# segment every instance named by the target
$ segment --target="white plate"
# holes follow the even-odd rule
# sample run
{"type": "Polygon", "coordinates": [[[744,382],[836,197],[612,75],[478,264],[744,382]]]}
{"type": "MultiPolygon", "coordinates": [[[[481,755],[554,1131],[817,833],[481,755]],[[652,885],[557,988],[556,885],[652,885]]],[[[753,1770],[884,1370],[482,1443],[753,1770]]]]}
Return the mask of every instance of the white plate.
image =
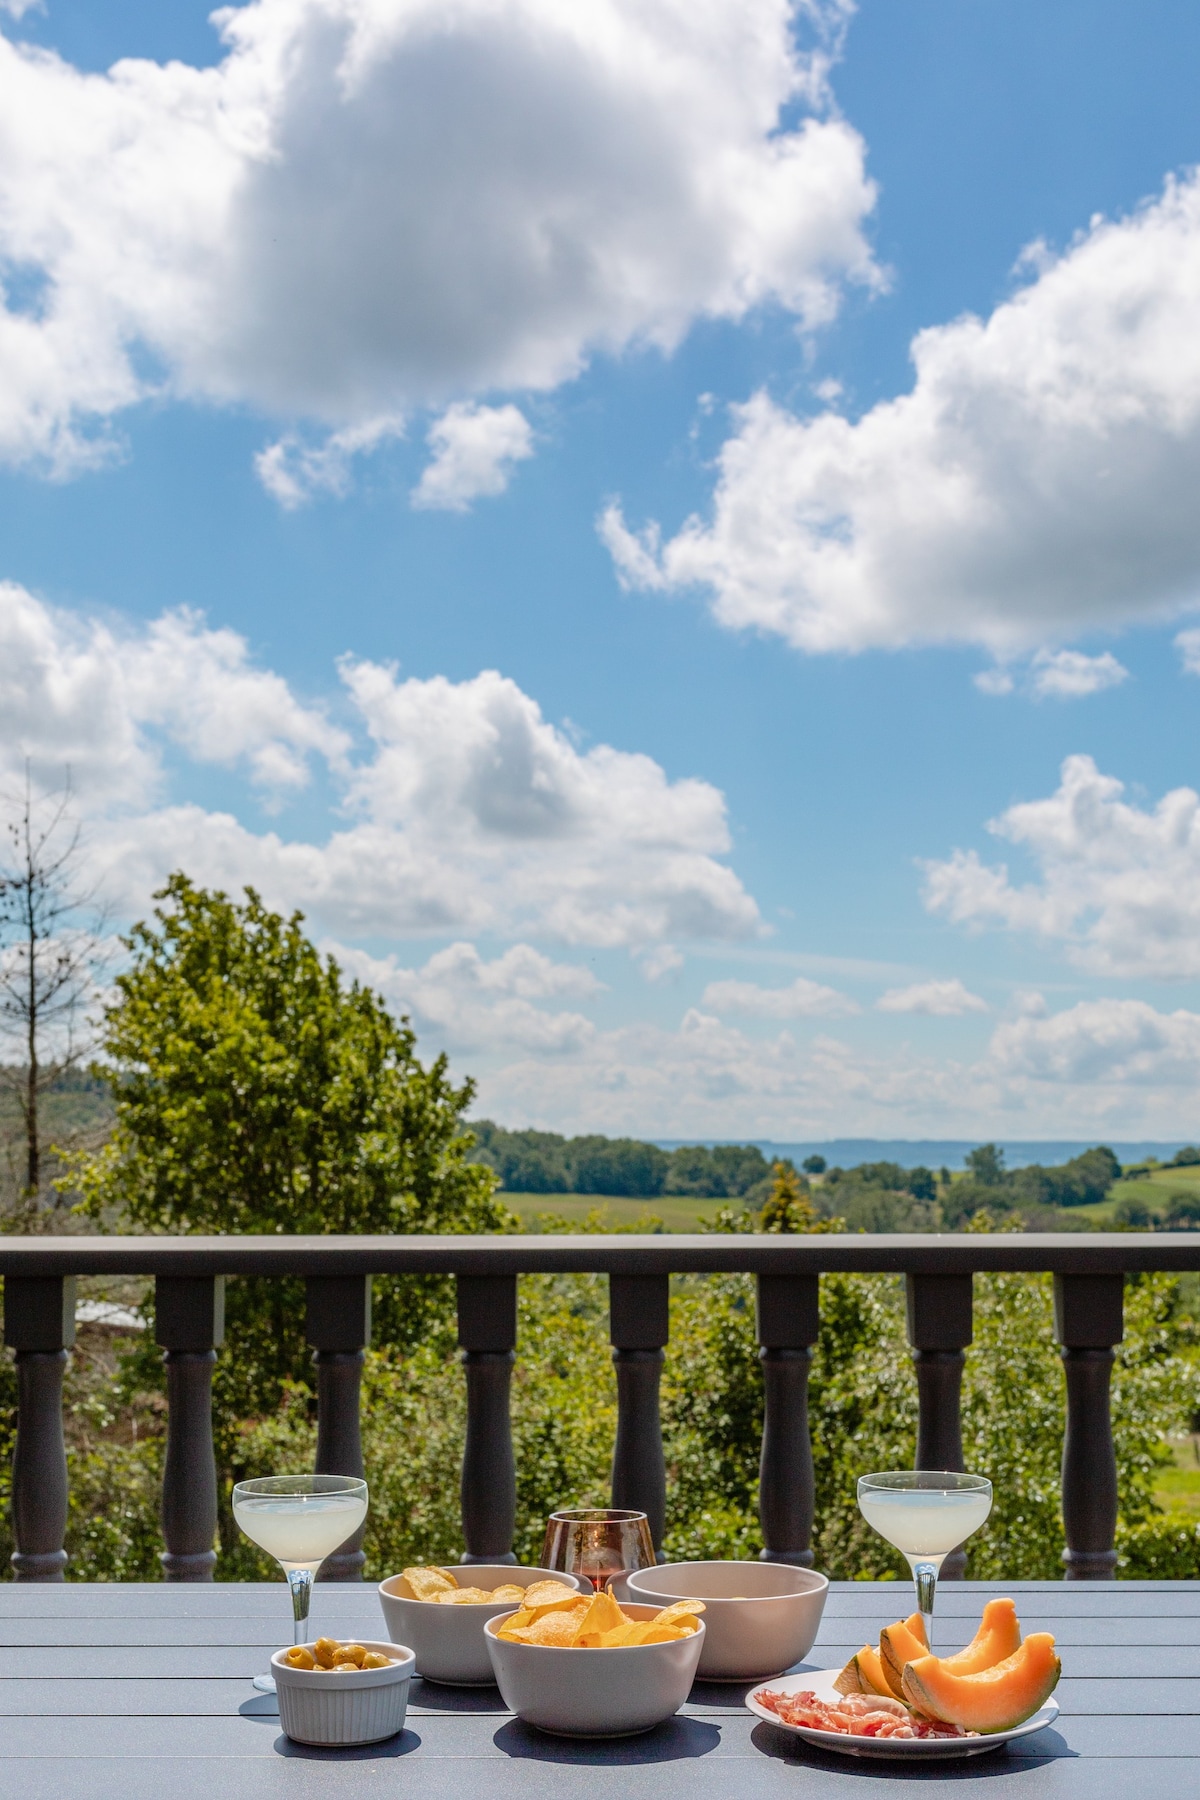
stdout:
{"type": "Polygon", "coordinates": [[[810,1690],[821,1700],[830,1702],[842,1699],[834,1685],[841,1669],[826,1669],[785,1676],[759,1683],[747,1696],[744,1704],[761,1719],[783,1731],[790,1732],[823,1749],[860,1757],[938,1759],[982,1754],[1047,1727],[1058,1717],[1059,1708],[1053,1697],[1027,1721],[1008,1731],[966,1738],[884,1739],[857,1737],[786,1724],[773,1711],[762,1705],[759,1696],[764,1692],[790,1695],[810,1690]]]}

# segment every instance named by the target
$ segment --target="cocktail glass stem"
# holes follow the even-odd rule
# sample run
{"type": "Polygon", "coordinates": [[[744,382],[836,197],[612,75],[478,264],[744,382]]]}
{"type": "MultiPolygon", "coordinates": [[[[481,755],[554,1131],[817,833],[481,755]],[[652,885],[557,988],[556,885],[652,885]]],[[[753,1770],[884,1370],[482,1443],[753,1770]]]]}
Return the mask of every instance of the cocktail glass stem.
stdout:
{"type": "Polygon", "coordinates": [[[286,1572],[292,1599],[294,1622],[294,1643],[298,1645],[305,1642],[314,1575],[312,1567],[288,1568],[286,1572]]]}
{"type": "Polygon", "coordinates": [[[932,1651],[932,1629],[934,1605],[939,1565],[931,1560],[911,1563],[916,1592],[917,1605],[923,1619],[927,1643],[932,1651]]]}

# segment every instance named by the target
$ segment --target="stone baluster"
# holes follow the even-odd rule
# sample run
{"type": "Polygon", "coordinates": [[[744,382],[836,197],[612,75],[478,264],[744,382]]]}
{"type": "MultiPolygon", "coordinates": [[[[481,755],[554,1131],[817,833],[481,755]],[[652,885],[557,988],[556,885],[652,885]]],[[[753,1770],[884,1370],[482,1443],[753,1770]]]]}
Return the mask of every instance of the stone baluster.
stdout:
{"type": "Polygon", "coordinates": [[[68,1515],[68,1481],[62,1419],[62,1386],[68,1351],[75,1339],[75,1277],[8,1277],[4,1284],[4,1342],[15,1351],[18,1392],[17,1434],[13,1465],[12,1516],[16,1548],[11,1558],[16,1582],[61,1582],[68,1557],[63,1545],[68,1515]]]}
{"type": "Polygon", "coordinates": [[[618,1389],[618,1420],[612,1470],[612,1505],[616,1508],[640,1510],[646,1513],[656,1553],[660,1550],[665,1529],[665,1473],[659,1401],[664,1350],[669,1338],[669,1277],[665,1275],[610,1276],[610,1332],[618,1389]]]}
{"type": "Polygon", "coordinates": [[[161,1505],[164,1550],[160,1557],[167,1582],[211,1582],[217,1558],[215,1547],[218,1504],[212,1426],[212,1378],[217,1350],[224,1336],[224,1277],[158,1277],[155,1286],[155,1337],[164,1354],[168,1401],[167,1439],[161,1505]]]}
{"type": "Polygon", "coordinates": [[[516,1508],[516,1484],[509,1404],[517,1325],[516,1276],[459,1276],[457,1278],[458,1337],[467,1387],[467,1424],[461,1483],[461,1507],[465,1547],[463,1563],[516,1563],[512,1548],[516,1508]]]}
{"type": "Polygon", "coordinates": [[[814,1508],[814,1470],[808,1416],[808,1387],[812,1347],[819,1334],[819,1287],[817,1275],[761,1275],[757,1278],[757,1328],[764,1383],[764,1419],[760,1467],[759,1510],[764,1547],[760,1553],[761,1560],[810,1567],[814,1559],[811,1543],[814,1508]]]}
{"type": "Polygon", "coordinates": [[[1067,1580],[1112,1580],[1116,1566],[1117,1470],[1110,1415],[1110,1386],[1114,1349],[1123,1337],[1123,1276],[1119,1274],[1055,1275],[1054,1282],[1055,1327],[1066,1378],[1066,1423],[1062,1467],[1062,1510],[1067,1547],[1063,1553],[1067,1580]]]}
{"type": "MultiPolygon", "coordinates": [[[[306,1282],[306,1340],[314,1349],[318,1402],[318,1430],[315,1473],[362,1478],[364,1474],[360,1421],[361,1382],[366,1348],[371,1336],[371,1277],[309,1277],[306,1282]]],[[[322,1563],[317,1575],[319,1581],[359,1581],[362,1577],[364,1524],[322,1563]]]]}
{"type": "MultiPolygon", "coordinates": [[[[965,1353],[973,1338],[973,1277],[969,1274],[919,1274],[906,1276],[907,1329],[918,1386],[918,1431],[915,1467],[919,1470],[963,1471],[960,1400],[965,1353]]],[[[940,1579],[963,1579],[968,1556],[962,1545],[948,1554],[941,1568],[940,1579]]]]}

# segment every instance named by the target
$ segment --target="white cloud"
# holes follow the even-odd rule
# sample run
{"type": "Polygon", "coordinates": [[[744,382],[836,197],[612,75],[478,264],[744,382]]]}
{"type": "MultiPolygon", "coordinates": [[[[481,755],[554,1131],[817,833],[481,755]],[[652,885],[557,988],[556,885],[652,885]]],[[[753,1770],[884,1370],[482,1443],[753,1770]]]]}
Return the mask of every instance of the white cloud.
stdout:
{"type": "Polygon", "coordinates": [[[1065,944],[1073,962],[1102,975],[1171,978],[1200,975],[1200,796],[1189,787],[1172,790],[1150,809],[1129,803],[1120,780],[1101,774],[1090,756],[1076,755],[1063,762],[1059,790],[1047,799],[1013,805],[988,828],[1032,857],[1040,878],[1023,884],[1011,882],[1006,864],[986,865],[975,851],[956,850],[948,860],[926,864],[925,901],[930,910],[975,929],[997,925],[1065,944]]]}
{"type": "Polygon", "coordinates": [[[1109,651],[1094,657],[1072,650],[1040,651],[1034,658],[1031,673],[1031,688],[1036,697],[1066,699],[1085,697],[1120,684],[1128,678],[1128,671],[1109,651]]]}
{"type": "Polygon", "coordinates": [[[649,949],[665,940],[746,938],[761,930],[756,905],[723,860],[730,839],[722,794],[703,780],[671,780],[653,758],[600,744],[582,754],[515,683],[492,671],[463,682],[406,680],[376,663],[346,661],[341,672],[356,734],[332,725],[322,708],[301,703],[279,674],[254,666],[245,639],[189,613],[167,614],[147,626],[107,625],[52,610],[17,586],[0,584],[0,774],[19,772],[27,754],[49,782],[69,763],[91,818],[90,838],[115,900],[135,909],[171,868],[184,865],[198,880],[229,886],[252,880],[274,905],[305,905],[331,933],[491,931],[507,937],[539,933],[564,942],[649,949]],[[194,761],[242,769],[274,795],[303,785],[310,757],[322,757],[343,799],[344,823],[320,841],[256,832],[233,816],[188,804],[161,804],[164,738],[194,761]]]}
{"type": "Polygon", "coordinates": [[[923,982],[886,991],[875,1004],[882,1012],[947,1017],[989,1011],[986,1002],[968,990],[959,978],[923,982]]]}
{"type": "Polygon", "coordinates": [[[661,982],[679,973],[685,965],[685,959],[676,946],[669,943],[662,943],[638,954],[638,965],[645,979],[653,983],[661,982]]]}
{"type": "MultiPolygon", "coordinates": [[[[148,394],[245,405],[267,415],[318,422],[334,433],[495,390],[547,389],[577,374],[592,355],[650,343],[669,351],[697,318],[739,319],[757,305],[780,304],[808,328],[832,316],[844,281],[878,281],[861,229],[874,200],[860,137],[832,111],[826,78],[842,0],[807,0],[804,17],[827,35],[812,54],[797,48],[791,0],[576,0],[257,0],[213,15],[226,49],[212,68],[124,59],[105,74],[82,73],[52,53],[0,39],[0,265],[20,274],[0,314],[0,457],[65,472],[112,454],[105,423],[148,394]]],[[[342,462],[283,439],[260,457],[260,473],[289,499],[342,480],[342,462]]]]}
{"type": "Polygon", "coordinates": [[[823,1036],[801,1045],[787,1032],[755,1038],[694,1007],[673,1031],[642,1023],[591,1034],[570,1049],[473,1062],[480,1075],[479,1112],[510,1123],[573,1131],[596,1130],[650,1136],[812,1139],[835,1135],[1082,1138],[1179,1137],[1192,1134],[1200,1095],[1200,1015],[1182,1011],[1164,1015],[1138,1001],[1088,1001],[1051,1016],[1034,1006],[999,1024],[976,1060],[939,1059],[911,1051],[885,1056],[823,1036]]]}
{"type": "Polygon", "coordinates": [[[498,496],[507,486],[515,463],[534,455],[532,429],[519,408],[510,404],[500,407],[456,403],[429,430],[428,441],[434,453],[411,497],[416,508],[465,511],[475,498],[498,496]]]}
{"type": "Polygon", "coordinates": [[[998,1025],[991,1044],[991,1056],[1001,1072],[1056,1083],[1118,1087],[1124,1084],[1200,1087],[1200,1015],[1182,1009],[1166,1015],[1138,1000],[1103,999],[1083,1002],[1052,1017],[1026,1016],[998,1025]]]}
{"type": "Polygon", "coordinates": [[[323,491],[339,498],[349,490],[354,457],[371,453],[385,442],[404,435],[402,418],[386,416],[329,434],[321,443],[311,444],[292,431],[261,450],[254,458],[255,471],[266,490],[287,510],[295,510],[323,491]]]}
{"type": "Polygon", "coordinates": [[[1178,633],[1174,643],[1180,652],[1184,673],[1196,675],[1200,674],[1200,629],[1192,628],[1178,633]]]}
{"type": "Polygon", "coordinates": [[[545,1054],[580,1049],[595,1036],[595,1027],[587,1017],[574,1011],[543,1011],[534,1001],[567,997],[591,999],[604,987],[589,971],[576,965],[557,963],[527,944],[517,944],[490,962],[483,959],[474,945],[459,941],[432,956],[420,969],[400,967],[395,957],[376,958],[356,948],[335,944],[325,945],[352,974],[384,995],[395,1010],[409,1014],[420,1031],[436,1031],[440,1042],[453,1050],[507,1050],[516,1048],[545,1054]]]}
{"type": "Polygon", "coordinates": [[[1015,681],[1009,669],[1002,665],[978,672],[972,677],[973,683],[978,690],[992,697],[1002,697],[1011,694],[1015,687],[1015,681]]]}
{"type": "Polygon", "coordinates": [[[319,708],[298,701],[281,677],[252,666],[246,641],[233,631],[208,629],[199,615],[185,610],[165,614],[144,629],[89,620],[46,605],[17,584],[0,581],[0,771],[17,772],[29,756],[41,779],[54,783],[69,764],[75,789],[92,805],[111,800],[145,804],[158,784],[160,764],[144,728],[158,727],[198,762],[248,769],[253,779],[269,790],[295,789],[305,783],[309,756],[315,753],[338,765],[350,742],[319,708]]]}
{"type": "Polygon", "coordinates": [[[782,988],[767,988],[751,982],[729,979],[710,983],[704,990],[702,1004],[712,1008],[720,1015],[732,1014],[777,1019],[848,1015],[860,1010],[853,1000],[831,988],[798,976],[793,982],[782,988]]]}
{"type": "Polygon", "coordinates": [[[611,512],[604,532],[622,577],[634,586],[707,588],[721,624],[775,633],[810,653],[934,642],[980,643],[1002,657],[1096,628],[1168,616],[1200,600],[1200,334],[1200,174],[1168,183],[1161,198],[1118,223],[1097,219],[1061,257],[1040,256],[1035,277],[984,320],[969,316],[923,331],[911,345],[916,374],[912,391],[851,419],[830,411],[800,419],[760,392],[741,408],[721,455],[711,523],[693,517],[661,548],[653,531],[634,534],[611,512]]]}

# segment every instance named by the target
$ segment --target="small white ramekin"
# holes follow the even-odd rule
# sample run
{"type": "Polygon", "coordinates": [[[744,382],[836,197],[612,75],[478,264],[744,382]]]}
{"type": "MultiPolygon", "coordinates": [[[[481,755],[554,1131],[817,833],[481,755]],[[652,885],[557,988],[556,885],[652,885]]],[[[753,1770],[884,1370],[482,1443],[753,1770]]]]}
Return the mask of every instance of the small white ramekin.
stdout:
{"type": "Polygon", "coordinates": [[[296,1669],[286,1662],[286,1650],[276,1651],[271,1660],[276,1684],[281,1726],[289,1739],[316,1746],[347,1746],[373,1743],[397,1734],[404,1726],[410,1680],[416,1667],[413,1650],[387,1642],[360,1640],[364,1648],[393,1658],[390,1666],[338,1674],[327,1671],[296,1669]]]}

